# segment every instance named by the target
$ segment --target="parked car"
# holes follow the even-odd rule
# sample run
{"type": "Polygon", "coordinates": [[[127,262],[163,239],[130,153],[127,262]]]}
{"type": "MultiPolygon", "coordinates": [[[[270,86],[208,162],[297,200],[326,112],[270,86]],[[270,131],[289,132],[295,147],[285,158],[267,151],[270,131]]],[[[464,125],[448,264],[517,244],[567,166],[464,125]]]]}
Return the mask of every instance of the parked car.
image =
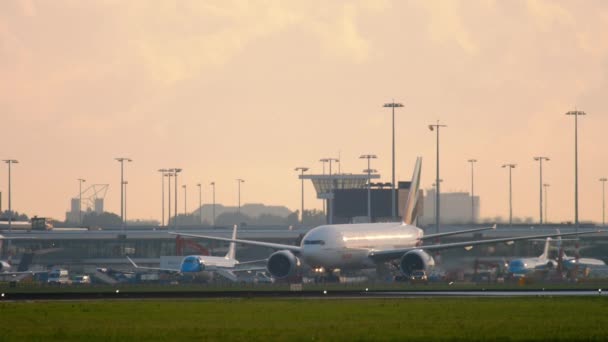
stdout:
{"type": "Polygon", "coordinates": [[[411,275],[410,276],[410,283],[413,284],[428,284],[428,278],[426,272],[423,270],[416,270],[418,271],[413,271],[411,275]]]}
{"type": "Polygon", "coordinates": [[[72,284],[80,284],[84,285],[91,284],[91,279],[89,275],[77,275],[72,278],[72,284]]]}

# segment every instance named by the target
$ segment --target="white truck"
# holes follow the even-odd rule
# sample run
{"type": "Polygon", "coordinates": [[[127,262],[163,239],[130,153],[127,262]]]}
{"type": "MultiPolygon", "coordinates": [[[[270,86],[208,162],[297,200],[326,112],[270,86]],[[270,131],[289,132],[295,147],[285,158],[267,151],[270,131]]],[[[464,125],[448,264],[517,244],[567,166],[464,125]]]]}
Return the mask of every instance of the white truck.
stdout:
{"type": "Polygon", "coordinates": [[[72,282],[69,278],[69,274],[68,270],[64,269],[53,269],[53,270],[49,272],[47,280],[48,284],[60,285],[65,284],[69,284],[72,282]]]}

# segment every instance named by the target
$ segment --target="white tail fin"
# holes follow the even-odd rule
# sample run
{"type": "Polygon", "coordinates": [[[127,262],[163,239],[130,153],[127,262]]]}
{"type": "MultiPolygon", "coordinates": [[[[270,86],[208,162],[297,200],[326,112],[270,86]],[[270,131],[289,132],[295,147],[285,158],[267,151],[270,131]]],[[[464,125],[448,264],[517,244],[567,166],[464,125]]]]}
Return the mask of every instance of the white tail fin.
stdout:
{"type": "MultiPolygon", "coordinates": [[[[562,240],[561,236],[558,236],[557,240],[558,240],[557,244],[558,252],[558,256],[562,258],[567,258],[567,255],[566,255],[562,245],[562,240]]],[[[557,232],[561,234],[560,230],[558,229],[557,228],[557,232]]]]}
{"type": "Polygon", "coordinates": [[[549,251],[551,238],[547,238],[545,244],[543,254],[538,258],[542,260],[547,260],[549,256],[549,251]]]}
{"type": "Polygon", "coordinates": [[[403,223],[406,224],[414,225],[416,220],[416,211],[418,196],[420,181],[421,169],[422,157],[417,157],[417,158],[409,190],[407,200],[405,204],[403,215],[403,223]]]}
{"type": "MultiPolygon", "coordinates": [[[[235,247],[236,247],[234,242],[232,242],[229,244],[229,248],[227,253],[225,257],[227,259],[235,259],[235,256],[236,252],[235,247]]],[[[237,233],[238,225],[235,224],[233,228],[232,238],[233,240],[236,239],[237,233]]]]}

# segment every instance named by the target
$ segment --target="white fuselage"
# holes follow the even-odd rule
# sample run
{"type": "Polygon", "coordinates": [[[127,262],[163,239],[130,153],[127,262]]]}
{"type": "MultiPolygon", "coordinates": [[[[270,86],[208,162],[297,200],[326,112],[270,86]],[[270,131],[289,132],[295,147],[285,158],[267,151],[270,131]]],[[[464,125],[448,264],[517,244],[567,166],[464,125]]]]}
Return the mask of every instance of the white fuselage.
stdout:
{"type": "Polygon", "coordinates": [[[537,271],[545,271],[553,267],[557,266],[556,262],[543,257],[534,257],[530,258],[523,258],[514,260],[510,262],[508,268],[510,273],[517,274],[525,274],[537,271]]]}
{"type": "Polygon", "coordinates": [[[567,257],[565,258],[564,259],[564,266],[568,269],[574,268],[578,265],[580,267],[605,267],[606,265],[607,264],[603,261],[599,259],[587,258],[581,258],[577,259],[573,257],[567,257]]]}
{"type": "Polygon", "coordinates": [[[212,271],[216,270],[220,268],[234,268],[238,264],[238,260],[225,257],[213,256],[191,255],[183,258],[180,267],[180,271],[183,273],[194,273],[206,271],[212,271]]]}
{"type": "Polygon", "coordinates": [[[301,256],[304,262],[312,267],[322,267],[326,269],[358,269],[376,267],[369,257],[370,251],[377,251],[391,249],[413,247],[419,245],[424,232],[418,227],[393,222],[391,223],[378,223],[331,225],[320,226],[309,231],[304,237],[301,244],[301,256]]]}

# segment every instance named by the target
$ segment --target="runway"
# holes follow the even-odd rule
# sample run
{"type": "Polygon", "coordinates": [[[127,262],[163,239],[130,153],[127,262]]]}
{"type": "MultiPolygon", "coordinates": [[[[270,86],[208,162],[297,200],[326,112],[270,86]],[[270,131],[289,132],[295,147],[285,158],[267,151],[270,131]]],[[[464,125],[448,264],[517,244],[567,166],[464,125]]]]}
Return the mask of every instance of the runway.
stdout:
{"type": "Polygon", "coordinates": [[[527,297],[570,297],[593,296],[603,297],[608,295],[599,290],[536,290],[532,291],[518,290],[507,291],[503,290],[445,291],[317,291],[195,291],[132,292],[118,289],[112,292],[107,291],[99,292],[50,292],[14,293],[8,292],[0,293],[0,301],[34,301],[38,300],[49,301],[76,300],[118,300],[151,299],[210,299],[233,298],[262,298],[293,299],[367,299],[390,298],[479,298],[483,297],[492,298],[527,297]]]}

